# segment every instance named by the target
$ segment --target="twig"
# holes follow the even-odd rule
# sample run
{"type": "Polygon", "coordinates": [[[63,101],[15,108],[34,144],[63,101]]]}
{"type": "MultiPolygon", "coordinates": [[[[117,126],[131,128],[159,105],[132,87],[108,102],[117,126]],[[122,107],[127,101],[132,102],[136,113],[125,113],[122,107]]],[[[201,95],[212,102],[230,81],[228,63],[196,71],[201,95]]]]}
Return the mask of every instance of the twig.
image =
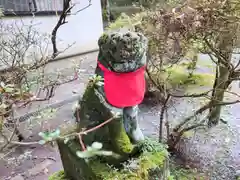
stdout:
{"type": "Polygon", "coordinates": [[[86,151],[86,148],[84,143],[82,139],[82,135],[79,134],[78,136],[81,147],[82,147],[82,151],[86,151]]]}
{"type": "Polygon", "coordinates": [[[91,2],[91,0],[88,0],[89,2],[87,6],[83,7],[83,8],[78,10],[74,13],[71,13],[71,15],[75,15],[80,12],[86,9],[92,5],[91,2]]]}
{"type": "Polygon", "coordinates": [[[166,124],[165,122],[166,129],[167,139],[169,139],[170,133],[170,129],[168,117],[168,112],[166,108],[166,124]]]}
{"type": "Polygon", "coordinates": [[[204,127],[205,125],[201,123],[197,124],[196,124],[183,129],[183,130],[180,131],[179,135],[182,136],[185,132],[195,129],[199,127],[204,127]]]}
{"type": "MultiPolygon", "coordinates": [[[[77,133],[72,133],[64,136],[56,137],[58,138],[51,140],[53,141],[48,141],[51,142],[59,139],[63,140],[70,137],[74,137],[74,136],[79,138],[80,137],[83,135],[85,135],[98,129],[102,127],[112,121],[115,117],[114,115],[112,118],[110,118],[97,126],[94,127],[87,130],[82,131],[77,133]]],[[[9,144],[20,145],[27,146],[32,145],[39,144],[39,142],[22,142],[12,141],[10,142],[9,143],[9,144]]],[[[85,146],[83,143],[83,150],[85,146]]],[[[78,140],[82,141],[81,139],[78,140]]],[[[2,143],[1,140],[0,143],[2,143]]]]}
{"type": "Polygon", "coordinates": [[[71,0],[64,0],[64,3],[63,12],[62,12],[58,21],[52,32],[52,36],[51,39],[53,48],[53,52],[52,57],[53,59],[57,56],[58,52],[57,46],[56,43],[56,38],[57,32],[61,25],[66,24],[64,23],[68,23],[66,21],[66,17],[69,12],[70,12],[73,7],[74,6],[70,7],[70,4],[71,0]]]}
{"type": "MultiPolygon", "coordinates": [[[[39,144],[39,142],[20,142],[16,141],[12,141],[8,143],[10,144],[17,145],[26,146],[39,144]]],[[[2,143],[1,140],[0,143],[2,143]]]]}
{"type": "Polygon", "coordinates": [[[171,144],[171,149],[175,148],[176,144],[177,145],[184,133],[193,129],[195,129],[199,127],[203,127],[206,126],[201,123],[198,124],[196,124],[189,127],[185,128],[178,133],[177,134],[176,132],[177,136],[175,136],[174,140],[171,144]]]}
{"type": "Polygon", "coordinates": [[[214,52],[218,59],[218,62],[223,64],[224,66],[229,68],[230,69],[234,69],[233,65],[231,63],[227,62],[224,56],[225,55],[220,54],[222,53],[220,52],[213,47],[212,46],[206,38],[204,38],[204,41],[209,48],[210,48],[212,52],[214,52]]]}
{"type": "Polygon", "coordinates": [[[168,94],[166,99],[165,100],[161,109],[160,117],[159,128],[159,142],[162,142],[163,132],[163,125],[164,115],[167,108],[167,104],[171,96],[168,94]]]}
{"type": "Polygon", "coordinates": [[[80,134],[82,135],[83,133],[85,135],[93,131],[94,131],[99,128],[107,124],[112,121],[115,117],[115,116],[111,118],[102,123],[97,126],[94,127],[90,129],[79,133],[80,134]]]}
{"type": "Polygon", "coordinates": [[[178,95],[169,93],[172,97],[179,98],[189,97],[194,98],[202,97],[207,95],[212,91],[214,90],[212,88],[211,90],[198,94],[192,94],[178,95]]]}
{"type": "MultiPolygon", "coordinates": [[[[11,142],[13,138],[16,133],[18,124],[19,123],[19,119],[17,119],[14,123],[14,128],[8,140],[6,137],[7,143],[6,141],[6,145],[5,143],[1,148],[1,152],[5,147],[7,147],[10,142],[11,142]]],[[[12,112],[12,116],[14,112],[12,110],[11,114],[12,112]]]]}
{"type": "Polygon", "coordinates": [[[212,108],[213,106],[217,107],[215,106],[224,106],[233,104],[240,103],[240,100],[235,100],[237,101],[225,102],[213,103],[213,101],[211,101],[205,105],[201,107],[196,111],[195,110],[194,114],[186,118],[178,125],[173,129],[174,132],[178,132],[181,127],[188,122],[194,117],[195,117],[200,114],[201,114],[208,109],[212,108]]]}

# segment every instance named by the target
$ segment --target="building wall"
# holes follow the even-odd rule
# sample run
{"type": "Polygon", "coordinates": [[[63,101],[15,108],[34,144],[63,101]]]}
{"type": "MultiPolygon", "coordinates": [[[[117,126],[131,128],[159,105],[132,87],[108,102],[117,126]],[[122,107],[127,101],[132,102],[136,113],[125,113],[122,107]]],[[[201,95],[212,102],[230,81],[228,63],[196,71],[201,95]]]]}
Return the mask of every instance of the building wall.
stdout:
{"type": "MultiPolygon", "coordinates": [[[[63,53],[59,56],[67,56],[93,50],[98,48],[97,43],[98,38],[103,32],[103,27],[101,11],[101,5],[100,0],[92,0],[91,6],[87,8],[80,12],[75,13],[88,5],[88,0],[71,0],[77,5],[72,9],[71,14],[67,18],[68,23],[61,26],[58,31],[57,36],[57,44],[60,51],[65,49],[69,45],[73,45],[63,53]]],[[[50,35],[59,18],[58,16],[54,15],[48,15],[44,16],[39,16],[31,17],[33,16],[13,17],[4,17],[2,21],[5,24],[14,24],[20,26],[29,26],[33,25],[34,28],[40,33],[44,35],[46,34],[50,35]]],[[[47,47],[47,54],[51,54],[52,50],[52,45],[50,44],[47,45],[43,43],[42,47],[47,47]]],[[[37,51],[34,47],[33,52],[37,51]]],[[[47,39],[50,40],[50,37],[47,39]]]]}

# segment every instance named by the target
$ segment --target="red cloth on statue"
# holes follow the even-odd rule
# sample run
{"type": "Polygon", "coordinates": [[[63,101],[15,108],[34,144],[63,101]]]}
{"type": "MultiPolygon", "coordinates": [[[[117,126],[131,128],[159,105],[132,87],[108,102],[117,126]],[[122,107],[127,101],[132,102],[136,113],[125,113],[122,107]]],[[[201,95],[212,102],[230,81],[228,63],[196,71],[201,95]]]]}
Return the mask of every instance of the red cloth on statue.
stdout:
{"type": "Polygon", "coordinates": [[[99,62],[98,63],[99,68],[103,71],[104,75],[104,89],[107,101],[112,105],[119,108],[133,106],[137,105],[141,103],[144,97],[145,91],[145,66],[144,66],[133,72],[125,73],[118,73],[110,71],[99,62]]]}

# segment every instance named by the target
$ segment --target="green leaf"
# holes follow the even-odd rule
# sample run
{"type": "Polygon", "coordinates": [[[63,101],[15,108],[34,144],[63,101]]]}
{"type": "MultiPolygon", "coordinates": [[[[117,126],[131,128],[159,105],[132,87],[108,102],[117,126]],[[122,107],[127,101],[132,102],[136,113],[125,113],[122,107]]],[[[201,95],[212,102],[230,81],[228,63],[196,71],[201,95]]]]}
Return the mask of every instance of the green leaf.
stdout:
{"type": "Polygon", "coordinates": [[[70,139],[69,138],[65,138],[64,140],[64,144],[67,144],[70,139]]]}
{"type": "Polygon", "coordinates": [[[49,136],[48,135],[45,139],[45,140],[50,141],[54,140],[53,139],[53,137],[49,136]]]}
{"type": "Polygon", "coordinates": [[[60,136],[60,129],[56,129],[55,131],[50,133],[49,136],[55,138],[60,136]]]}
{"type": "Polygon", "coordinates": [[[103,145],[102,143],[97,142],[93,142],[92,144],[92,148],[97,149],[97,150],[102,149],[103,145]]]}
{"type": "Polygon", "coordinates": [[[87,151],[93,151],[94,149],[92,147],[88,146],[87,149],[87,151]]]}
{"type": "Polygon", "coordinates": [[[4,88],[4,89],[6,93],[10,93],[14,92],[14,88],[8,87],[6,88],[4,88]]]}
{"type": "Polygon", "coordinates": [[[0,85],[3,89],[5,87],[5,83],[4,82],[0,82],[0,85]]]}
{"type": "Polygon", "coordinates": [[[41,140],[37,143],[41,144],[39,145],[43,145],[47,142],[45,140],[41,140]]]}
{"type": "Polygon", "coordinates": [[[112,156],[113,154],[113,152],[111,151],[97,151],[96,153],[99,155],[108,156],[112,156]]]}
{"type": "Polygon", "coordinates": [[[47,134],[43,132],[39,132],[39,134],[38,135],[44,139],[47,137],[47,134]]]}
{"type": "Polygon", "coordinates": [[[90,151],[77,151],[76,154],[79,158],[89,158],[94,156],[94,154],[90,151]]]}

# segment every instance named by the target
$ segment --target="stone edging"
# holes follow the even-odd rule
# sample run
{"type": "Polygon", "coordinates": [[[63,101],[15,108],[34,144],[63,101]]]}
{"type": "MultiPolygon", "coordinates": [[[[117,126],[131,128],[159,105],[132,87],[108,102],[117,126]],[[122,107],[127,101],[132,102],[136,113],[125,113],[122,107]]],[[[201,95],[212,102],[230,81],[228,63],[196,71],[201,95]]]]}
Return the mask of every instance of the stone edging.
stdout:
{"type": "MultiPolygon", "coordinates": [[[[54,59],[49,60],[48,64],[49,63],[50,63],[61,60],[74,57],[79,56],[80,56],[93,53],[99,51],[99,49],[94,49],[92,50],[86,51],[81,53],[77,53],[70,55],[63,56],[57,57],[54,59]]],[[[1,67],[0,65],[0,72],[5,72],[10,70],[12,68],[6,67],[1,67]]]]}
{"type": "Polygon", "coordinates": [[[78,95],[76,95],[72,97],[59,102],[50,104],[40,109],[30,112],[15,118],[15,119],[19,119],[19,122],[23,122],[29,119],[30,117],[39,115],[41,112],[49,108],[57,108],[61,107],[66,104],[79,100],[82,97],[78,95]]]}

